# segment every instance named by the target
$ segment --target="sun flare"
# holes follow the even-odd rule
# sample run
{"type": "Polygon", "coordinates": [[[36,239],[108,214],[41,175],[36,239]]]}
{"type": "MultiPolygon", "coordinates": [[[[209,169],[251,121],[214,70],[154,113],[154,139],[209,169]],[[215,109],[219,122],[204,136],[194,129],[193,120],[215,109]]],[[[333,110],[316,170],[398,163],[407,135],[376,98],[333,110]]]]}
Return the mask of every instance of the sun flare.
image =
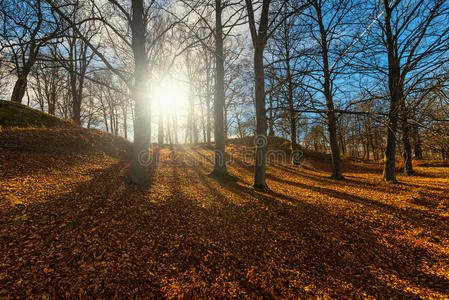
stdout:
{"type": "Polygon", "coordinates": [[[154,111],[158,113],[161,111],[165,116],[174,115],[181,115],[186,114],[188,105],[188,88],[184,82],[179,80],[173,79],[167,79],[156,83],[153,88],[151,93],[151,97],[154,111]]]}

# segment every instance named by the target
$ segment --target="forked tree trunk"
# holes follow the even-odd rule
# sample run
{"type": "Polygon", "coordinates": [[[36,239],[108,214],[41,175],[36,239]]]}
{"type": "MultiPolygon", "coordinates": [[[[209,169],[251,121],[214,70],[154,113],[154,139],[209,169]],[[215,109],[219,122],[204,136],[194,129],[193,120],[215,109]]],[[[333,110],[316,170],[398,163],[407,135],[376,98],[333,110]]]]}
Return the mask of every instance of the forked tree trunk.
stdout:
{"type": "Polygon", "coordinates": [[[147,103],[147,84],[146,80],[148,73],[148,65],[145,48],[145,29],[143,0],[132,0],[133,19],[132,22],[132,46],[133,50],[135,67],[134,74],[134,85],[132,93],[135,105],[134,140],[132,159],[130,171],[130,179],[131,183],[144,186],[149,185],[149,173],[148,169],[150,136],[149,104],[147,103]]]}
{"type": "Polygon", "coordinates": [[[12,95],[11,96],[11,101],[19,103],[21,103],[26,91],[27,85],[27,73],[26,75],[22,74],[20,74],[14,86],[12,95]]]}
{"type": "Polygon", "coordinates": [[[225,92],[224,94],[224,68],[223,45],[222,18],[222,0],[215,0],[216,24],[215,44],[216,48],[216,80],[214,104],[214,127],[215,149],[215,157],[213,173],[222,174],[227,174],[225,151],[224,120],[225,92]]]}
{"type": "MultiPolygon", "coordinates": [[[[18,78],[14,86],[13,91],[11,97],[11,101],[21,103],[27,89],[27,78],[33,66],[36,61],[39,51],[39,46],[37,46],[35,41],[34,36],[37,32],[37,27],[33,34],[33,37],[31,41],[29,53],[28,60],[18,74],[18,78]]],[[[42,22],[40,19],[38,23],[42,22]]]]}

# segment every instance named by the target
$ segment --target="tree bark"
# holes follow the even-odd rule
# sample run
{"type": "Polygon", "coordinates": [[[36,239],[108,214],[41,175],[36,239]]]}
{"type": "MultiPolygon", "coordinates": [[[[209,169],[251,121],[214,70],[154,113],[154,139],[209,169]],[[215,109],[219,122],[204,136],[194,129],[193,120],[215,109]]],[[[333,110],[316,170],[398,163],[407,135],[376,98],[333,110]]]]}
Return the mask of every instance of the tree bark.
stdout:
{"type": "Polygon", "coordinates": [[[149,162],[150,124],[149,103],[147,103],[147,83],[146,79],[148,75],[148,63],[145,48],[145,32],[144,13],[143,0],[132,0],[133,19],[132,20],[132,46],[133,50],[135,67],[134,74],[134,85],[132,94],[135,104],[134,142],[133,148],[132,161],[130,171],[130,179],[131,183],[139,185],[146,186],[150,184],[149,172],[147,163],[149,162]]]}
{"type": "MultiPolygon", "coordinates": [[[[18,78],[14,86],[12,95],[11,96],[11,101],[21,103],[26,91],[27,87],[27,78],[31,70],[37,59],[38,53],[39,55],[40,45],[37,44],[36,40],[36,36],[40,29],[43,21],[41,13],[39,14],[36,28],[33,30],[31,38],[29,42],[29,49],[28,58],[21,70],[17,70],[18,72],[18,78]]],[[[26,56],[26,53],[22,53],[23,56],[26,56]]]]}
{"type": "Polygon", "coordinates": [[[416,125],[415,124],[412,128],[413,139],[414,157],[417,160],[422,160],[423,158],[423,153],[421,144],[421,140],[418,126],[416,125]]]}
{"type": "Polygon", "coordinates": [[[29,74],[23,74],[21,73],[18,78],[14,86],[13,91],[11,98],[11,101],[19,103],[21,103],[26,91],[27,85],[27,75],[29,74]]]}
{"type": "Polygon", "coordinates": [[[211,78],[211,72],[209,64],[208,55],[208,51],[204,51],[207,53],[206,56],[206,63],[208,63],[207,67],[206,78],[206,143],[209,144],[211,143],[211,90],[210,92],[211,86],[210,80],[211,78]]]}
{"type": "Polygon", "coordinates": [[[402,115],[401,119],[402,131],[402,139],[404,151],[403,153],[404,167],[404,175],[409,176],[413,174],[414,172],[412,162],[412,149],[410,139],[410,126],[407,121],[407,114],[405,104],[405,99],[402,99],[402,115]]]}
{"type": "Polygon", "coordinates": [[[328,39],[326,31],[324,26],[323,19],[321,13],[321,7],[316,6],[318,20],[320,29],[321,41],[321,50],[323,65],[323,75],[324,79],[323,90],[326,101],[327,113],[327,121],[330,147],[331,149],[333,170],[332,171],[332,178],[337,179],[343,178],[342,173],[342,166],[340,154],[340,150],[337,137],[337,128],[335,111],[332,93],[331,88],[331,84],[328,51],[328,39]]]}
{"type": "Polygon", "coordinates": [[[254,175],[254,188],[259,189],[265,189],[267,188],[265,176],[266,164],[266,156],[267,138],[266,133],[267,127],[266,120],[265,97],[263,54],[263,45],[262,47],[259,42],[255,44],[254,55],[254,62],[255,84],[255,95],[256,117],[256,136],[255,140],[256,148],[256,161],[254,175]]]}
{"type": "Polygon", "coordinates": [[[390,95],[390,103],[387,128],[387,143],[385,151],[384,160],[383,181],[389,181],[396,182],[396,172],[395,167],[396,157],[396,135],[398,124],[400,104],[400,94],[399,90],[400,72],[399,61],[396,55],[397,42],[394,37],[391,26],[391,9],[389,4],[389,0],[384,0],[385,16],[385,27],[386,43],[388,58],[388,80],[390,95]]]}
{"type": "Polygon", "coordinates": [[[72,103],[72,108],[73,112],[72,119],[76,124],[81,125],[81,110],[80,103],[76,100],[74,99],[72,103]]]}
{"type": "Polygon", "coordinates": [[[255,81],[254,85],[255,93],[256,125],[256,136],[254,141],[256,146],[256,151],[254,175],[254,189],[267,189],[265,177],[266,165],[267,138],[266,133],[267,129],[266,114],[266,109],[264,68],[263,59],[264,49],[269,36],[268,32],[269,22],[270,0],[264,0],[262,4],[260,16],[259,28],[257,29],[252,1],[246,0],[245,2],[248,15],[248,20],[254,51],[254,73],[255,81]]]}
{"type": "MultiPolygon", "coordinates": [[[[287,54],[287,58],[286,62],[287,68],[287,72],[286,77],[287,75],[288,91],[288,96],[289,118],[290,126],[291,146],[290,144],[292,152],[293,151],[297,149],[297,121],[296,114],[294,106],[293,91],[293,86],[291,73],[290,66],[290,61],[288,53],[287,54]]],[[[289,51],[288,48],[287,51],[289,51]]]]}
{"type": "Polygon", "coordinates": [[[274,121],[273,104],[273,96],[271,91],[269,94],[269,117],[268,121],[269,125],[269,131],[268,135],[271,137],[273,137],[275,135],[274,130],[274,121]]]}
{"type": "Polygon", "coordinates": [[[222,174],[227,174],[225,151],[225,140],[224,129],[225,131],[224,116],[225,97],[224,88],[224,62],[222,16],[222,0],[215,0],[216,26],[215,38],[216,64],[216,75],[214,105],[214,127],[215,149],[215,157],[213,173],[222,174]]]}

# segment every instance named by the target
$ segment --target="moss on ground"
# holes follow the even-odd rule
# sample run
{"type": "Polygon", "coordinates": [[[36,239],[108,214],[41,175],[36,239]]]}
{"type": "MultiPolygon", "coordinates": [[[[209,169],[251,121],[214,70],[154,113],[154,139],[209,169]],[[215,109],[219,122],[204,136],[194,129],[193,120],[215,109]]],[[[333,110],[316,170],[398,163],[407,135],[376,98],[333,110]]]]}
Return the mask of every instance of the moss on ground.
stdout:
{"type": "Polygon", "coordinates": [[[0,126],[5,128],[14,127],[26,128],[27,127],[61,127],[70,126],[70,123],[62,119],[44,112],[40,111],[19,103],[8,101],[0,100],[0,126]]]}

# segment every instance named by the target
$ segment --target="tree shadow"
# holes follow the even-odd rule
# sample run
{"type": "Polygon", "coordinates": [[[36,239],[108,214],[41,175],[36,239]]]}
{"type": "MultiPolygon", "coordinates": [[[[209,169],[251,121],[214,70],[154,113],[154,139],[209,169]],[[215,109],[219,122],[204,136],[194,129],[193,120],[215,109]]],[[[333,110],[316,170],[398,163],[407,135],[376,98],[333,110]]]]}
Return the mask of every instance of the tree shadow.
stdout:
{"type": "MultiPolygon", "coordinates": [[[[240,180],[217,180],[208,176],[208,166],[170,165],[162,163],[149,169],[152,174],[152,188],[142,188],[123,184],[128,168],[128,161],[121,161],[101,171],[92,171],[90,180],[79,184],[55,199],[50,198],[44,203],[31,204],[24,211],[30,218],[22,227],[7,226],[8,237],[1,236],[4,245],[12,243],[16,251],[8,251],[8,261],[17,263],[20,268],[12,268],[1,284],[16,282],[26,274],[34,274],[35,285],[31,291],[35,295],[42,295],[50,286],[58,296],[67,292],[78,297],[115,295],[122,298],[170,297],[173,290],[187,298],[230,297],[235,289],[241,292],[234,297],[292,298],[322,295],[337,298],[365,293],[369,296],[380,298],[419,298],[414,294],[376,274],[399,277],[415,286],[445,293],[444,287],[449,285],[448,279],[422,272],[422,265],[435,263],[444,258],[422,247],[403,244],[393,239],[388,239],[389,245],[382,241],[383,235],[370,223],[317,203],[310,203],[277,191],[259,192],[240,180]],[[39,267],[23,246],[33,240],[33,249],[42,265],[54,270],[50,275],[35,269],[39,267]],[[66,223],[73,220],[79,225],[70,229],[66,223]],[[84,288],[84,294],[70,288],[84,288]],[[95,293],[95,286],[98,282],[100,286],[95,293]],[[43,243],[32,236],[38,235],[43,243]]],[[[411,222],[411,218],[419,218],[418,212],[407,212],[357,196],[325,188],[302,185],[317,193],[375,208],[411,222]]],[[[25,288],[9,287],[16,297],[26,297],[25,288]]]]}
{"type": "MultiPolygon", "coordinates": [[[[313,191],[330,197],[361,204],[382,210],[399,218],[411,224],[420,226],[432,229],[432,231],[445,232],[449,232],[449,224],[448,226],[449,217],[445,217],[409,207],[406,210],[392,205],[351,194],[336,190],[323,187],[307,185],[298,182],[294,182],[284,179],[278,177],[270,176],[275,181],[313,191]]],[[[281,195],[273,191],[270,192],[279,196],[281,195]]]]}
{"type": "MultiPolygon", "coordinates": [[[[238,185],[234,182],[227,182],[222,186],[227,190],[235,194],[237,198],[246,198],[250,196],[256,201],[241,205],[230,204],[229,209],[233,211],[242,211],[236,215],[253,215],[256,208],[258,218],[265,218],[265,225],[269,228],[268,233],[273,233],[272,225],[278,223],[274,232],[280,235],[286,232],[305,243],[319,243],[325,250],[321,249],[316,253],[311,252],[307,253],[307,260],[317,264],[316,269],[321,270],[328,270],[331,265],[332,272],[325,274],[320,274],[324,286],[334,280],[341,281],[350,281],[355,287],[372,295],[381,296],[377,287],[381,287],[382,292],[395,297],[403,297],[418,298],[414,294],[394,288],[387,283],[374,277],[374,275],[363,271],[364,267],[373,266],[377,269],[394,274],[397,268],[404,269],[408,272],[397,276],[406,280],[410,280],[418,286],[444,292],[443,287],[449,283],[446,278],[425,273],[420,270],[419,265],[433,256],[427,249],[416,247],[412,250],[406,246],[396,243],[393,250],[378,241],[378,233],[365,226],[364,231],[360,232],[360,224],[353,224],[349,223],[341,224],[341,220],[347,220],[347,216],[329,214],[324,207],[308,204],[298,199],[274,192],[260,193],[248,187],[238,185]],[[358,252],[352,254],[357,260],[352,262],[334,250],[342,248],[350,252],[355,248],[359,247],[358,252]],[[359,270],[362,276],[352,276],[344,271],[346,267],[360,262],[359,270]],[[384,261],[378,261],[374,253],[371,257],[360,258],[366,249],[377,249],[377,253],[382,253],[384,261]],[[412,265],[396,257],[396,251],[407,253],[409,260],[416,262],[412,265]],[[300,213],[302,223],[296,223],[292,219],[299,216],[290,215],[293,210],[300,213]],[[276,216],[270,216],[264,207],[268,205],[269,211],[274,212],[276,216]],[[294,207],[285,203],[279,202],[278,198],[291,203],[294,207]],[[342,240],[342,232],[346,233],[349,237],[342,240]],[[314,228],[326,228],[321,231],[314,228]],[[419,278],[425,279],[422,282],[419,278]]],[[[201,181],[209,190],[214,199],[225,201],[226,197],[216,188],[212,187],[210,183],[202,173],[197,171],[201,181]]],[[[266,238],[260,233],[260,241],[268,241],[273,239],[266,238]]],[[[269,249],[272,245],[264,243],[260,248],[269,249]]],[[[292,268],[299,268],[292,262],[286,262],[292,268]]],[[[263,253],[256,252],[260,257],[264,257],[263,253]]],[[[366,203],[368,199],[357,199],[366,203]]],[[[285,260],[282,266],[287,268],[285,260]]],[[[252,258],[257,261],[257,256],[252,258]]]]}

